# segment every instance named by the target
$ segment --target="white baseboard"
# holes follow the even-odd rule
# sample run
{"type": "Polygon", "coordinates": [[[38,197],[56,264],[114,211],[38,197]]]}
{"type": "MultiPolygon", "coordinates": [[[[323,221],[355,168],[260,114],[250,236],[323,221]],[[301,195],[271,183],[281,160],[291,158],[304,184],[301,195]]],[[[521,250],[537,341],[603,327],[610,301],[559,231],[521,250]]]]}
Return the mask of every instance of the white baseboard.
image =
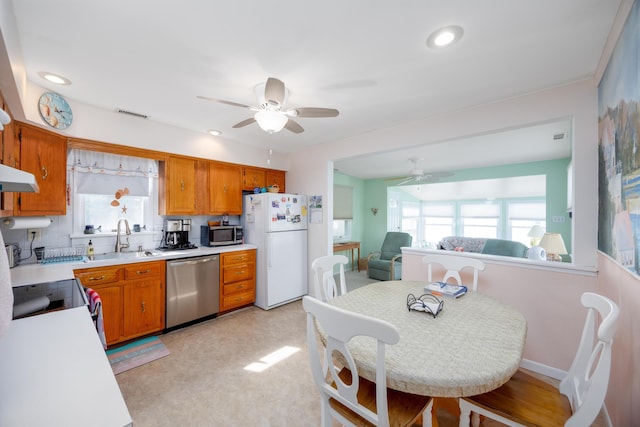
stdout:
{"type": "Polygon", "coordinates": [[[558,380],[562,380],[566,376],[567,372],[559,369],[555,368],[536,362],[527,359],[523,359],[520,364],[521,367],[532,371],[558,380]]]}
{"type": "MultiPolygon", "coordinates": [[[[555,368],[536,362],[527,359],[523,359],[520,364],[521,367],[557,380],[562,380],[566,376],[567,372],[559,369],[555,368]]],[[[608,427],[613,427],[612,422],[606,407],[606,404],[603,404],[603,409],[604,420],[607,426],[608,427]]]]}

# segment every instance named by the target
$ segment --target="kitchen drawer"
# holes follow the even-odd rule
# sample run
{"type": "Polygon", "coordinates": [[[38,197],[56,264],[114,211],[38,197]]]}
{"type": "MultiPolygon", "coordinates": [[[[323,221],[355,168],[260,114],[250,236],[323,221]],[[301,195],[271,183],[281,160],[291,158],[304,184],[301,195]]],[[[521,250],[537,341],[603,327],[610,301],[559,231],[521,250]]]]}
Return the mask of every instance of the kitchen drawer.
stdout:
{"type": "Polygon", "coordinates": [[[253,303],[255,300],[255,290],[253,289],[246,292],[242,292],[234,293],[230,295],[225,295],[222,300],[220,310],[223,311],[229,310],[234,308],[253,303]]]}
{"type": "Polygon", "coordinates": [[[246,280],[253,279],[255,274],[255,266],[252,262],[251,264],[241,264],[223,268],[223,284],[232,283],[246,280]]]}
{"type": "Polygon", "coordinates": [[[236,252],[225,253],[221,254],[222,264],[224,266],[235,264],[251,262],[255,262],[255,251],[240,251],[236,252]]]}
{"type": "Polygon", "coordinates": [[[249,291],[253,292],[255,289],[255,285],[253,280],[245,280],[247,281],[242,281],[223,285],[223,295],[230,296],[235,293],[245,292],[249,291]]]}
{"type": "Polygon", "coordinates": [[[79,279],[82,285],[89,288],[96,285],[100,285],[110,283],[114,283],[122,280],[123,276],[122,268],[118,266],[114,266],[112,267],[102,267],[74,270],[75,277],[79,279]]]}
{"type": "Polygon", "coordinates": [[[148,262],[138,263],[126,265],[123,268],[125,272],[124,276],[126,280],[141,279],[146,277],[159,276],[164,276],[165,272],[164,265],[165,265],[163,261],[159,261],[155,262],[148,262]]]}

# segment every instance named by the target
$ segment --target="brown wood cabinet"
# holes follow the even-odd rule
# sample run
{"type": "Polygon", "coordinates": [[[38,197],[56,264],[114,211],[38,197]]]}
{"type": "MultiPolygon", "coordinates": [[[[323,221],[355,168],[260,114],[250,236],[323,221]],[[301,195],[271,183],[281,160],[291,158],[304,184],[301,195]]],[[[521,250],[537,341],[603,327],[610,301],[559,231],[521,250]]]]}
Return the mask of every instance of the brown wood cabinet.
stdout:
{"type": "Polygon", "coordinates": [[[286,172],[277,170],[266,170],[266,186],[272,186],[277,185],[281,194],[286,192],[285,180],[285,176],[286,172]]]}
{"type": "Polygon", "coordinates": [[[259,188],[266,187],[266,174],[264,169],[261,168],[245,167],[243,169],[243,185],[242,189],[246,191],[253,191],[257,187],[259,188]]]}
{"type": "Polygon", "coordinates": [[[256,270],[255,266],[256,258],[256,249],[242,251],[221,253],[220,268],[220,312],[224,312],[250,304],[255,303],[256,281],[256,270]]]}
{"type": "Polygon", "coordinates": [[[276,185],[278,185],[280,194],[281,193],[285,192],[286,185],[285,178],[286,172],[284,171],[253,167],[243,167],[243,179],[242,190],[253,192],[256,187],[261,188],[276,185]]]}
{"type": "Polygon", "coordinates": [[[19,163],[18,168],[33,174],[39,187],[39,193],[14,193],[14,216],[66,215],[66,138],[57,134],[28,125],[19,122],[15,127],[19,152],[19,163]]]}
{"type": "MultiPolygon", "coordinates": [[[[17,162],[14,147],[14,123],[13,121],[8,124],[4,125],[4,130],[0,132],[0,163],[12,167],[17,167],[17,162]]],[[[14,211],[14,194],[11,192],[0,192],[0,217],[12,216],[14,211]]],[[[1,97],[0,100],[0,107],[9,114],[8,108],[1,97]]]]}
{"type": "Polygon", "coordinates": [[[161,164],[159,171],[160,178],[159,183],[159,215],[195,215],[207,213],[206,197],[202,197],[206,192],[207,172],[206,161],[192,158],[176,156],[169,156],[166,161],[161,164]]]}
{"type": "Polygon", "coordinates": [[[242,177],[242,168],[238,165],[216,162],[208,162],[209,168],[208,174],[209,178],[209,205],[208,214],[219,215],[226,213],[233,215],[242,215],[242,191],[241,187],[242,177]]]}
{"type": "Polygon", "coordinates": [[[165,327],[165,261],[150,261],[122,265],[90,268],[73,270],[75,277],[79,279],[83,286],[94,289],[100,296],[102,303],[105,333],[108,345],[113,344],[160,331],[165,327]]]}

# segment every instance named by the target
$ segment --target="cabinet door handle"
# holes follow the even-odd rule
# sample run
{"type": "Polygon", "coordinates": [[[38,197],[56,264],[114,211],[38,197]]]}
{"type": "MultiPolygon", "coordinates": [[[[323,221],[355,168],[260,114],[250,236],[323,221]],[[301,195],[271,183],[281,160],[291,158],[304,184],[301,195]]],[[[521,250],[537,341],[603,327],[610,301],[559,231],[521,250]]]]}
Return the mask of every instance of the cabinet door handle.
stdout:
{"type": "Polygon", "coordinates": [[[145,300],[141,301],[141,312],[144,313],[145,311],[145,301],[143,301],[145,300]]]}
{"type": "Polygon", "coordinates": [[[245,287],[242,285],[236,285],[236,287],[234,288],[238,289],[242,289],[245,287]]]}
{"type": "Polygon", "coordinates": [[[105,278],[105,276],[100,276],[96,277],[91,277],[90,276],[89,281],[96,281],[101,280],[105,278]]]}
{"type": "Polygon", "coordinates": [[[43,166],[42,169],[42,180],[46,180],[46,179],[48,176],[48,172],[47,168],[43,166]]]}
{"type": "Polygon", "coordinates": [[[185,184],[184,180],[181,180],[180,183],[181,191],[184,191],[185,189],[185,184]]]}
{"type": "Polygon", "coordinates": [[[138,275],[143,274],[149,273],[152,271],[148,269],[147,270],[141,271],[140,270],[136,271],[136,274],[140,274],[138,275]]]}
{"type": "Polygon", "coordinates": [[[240,271],[236,272],[236,275],[244,275],[245,273],[245,271],[240,271]]]}

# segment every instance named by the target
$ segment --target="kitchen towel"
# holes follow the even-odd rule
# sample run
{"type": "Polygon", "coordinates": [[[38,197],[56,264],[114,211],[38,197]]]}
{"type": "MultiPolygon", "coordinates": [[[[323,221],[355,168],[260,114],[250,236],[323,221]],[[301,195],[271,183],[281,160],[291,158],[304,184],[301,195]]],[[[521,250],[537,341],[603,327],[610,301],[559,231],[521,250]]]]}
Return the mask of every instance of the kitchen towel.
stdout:
{"type": "Polygon", "coordinates": [[[104,326],[102,308],[102,302],[100,297],[98,293],[94,290],[90,288],[85,288],[85,292],[87,296],[89,303],[89,310],[90,312],[99,337],[104,349],[108,348],[107,347],[106,338],[104,331],[104,326]]]}

